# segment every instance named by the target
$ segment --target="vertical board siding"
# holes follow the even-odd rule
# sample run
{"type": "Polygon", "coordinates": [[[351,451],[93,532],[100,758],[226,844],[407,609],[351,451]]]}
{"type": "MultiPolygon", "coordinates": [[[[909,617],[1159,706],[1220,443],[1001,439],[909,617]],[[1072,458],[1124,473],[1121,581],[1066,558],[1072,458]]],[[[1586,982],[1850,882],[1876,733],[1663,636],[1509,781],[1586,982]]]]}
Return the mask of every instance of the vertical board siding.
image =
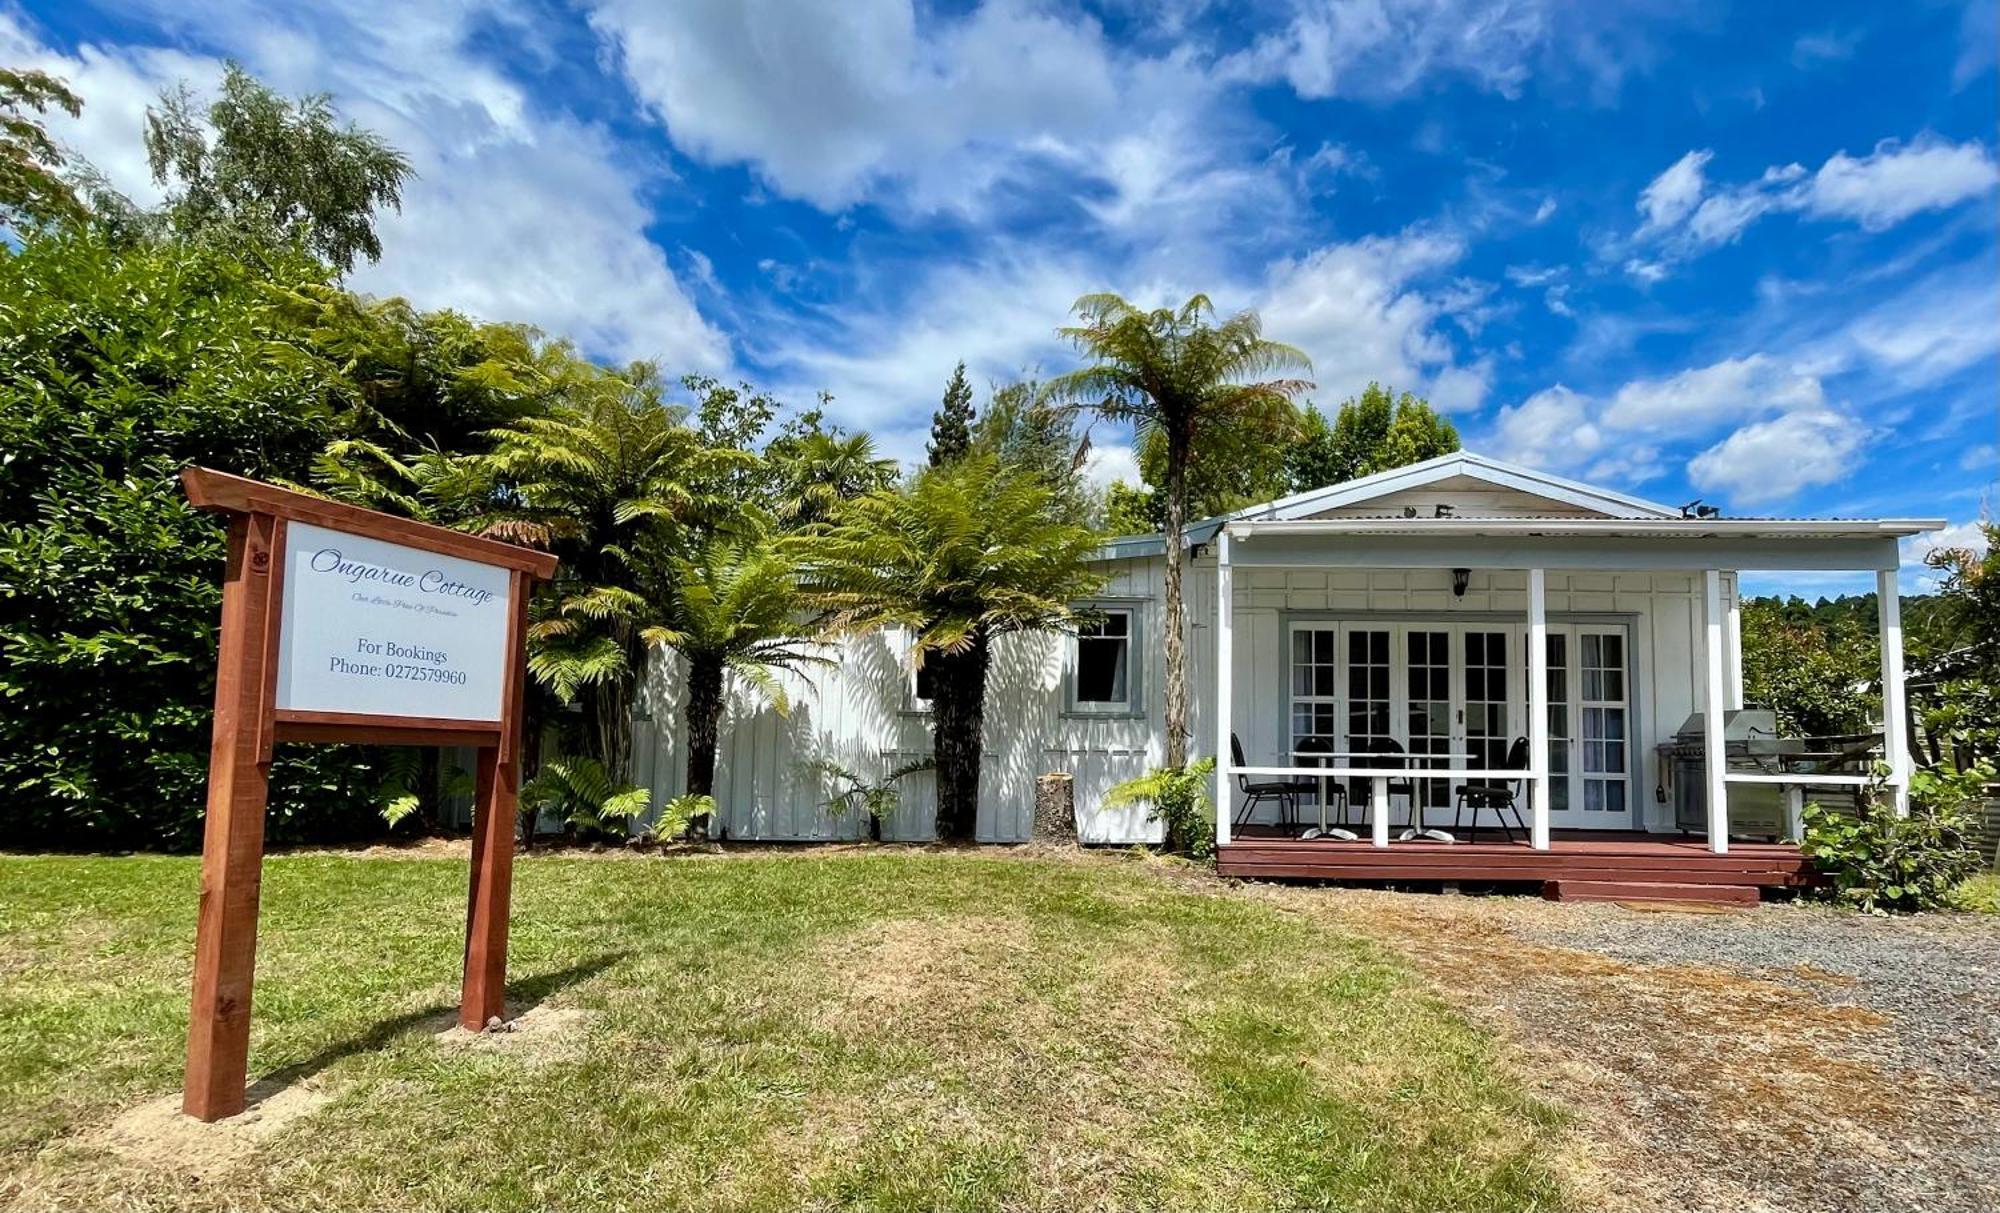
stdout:
{"type": "MultiPolygon", "coordinates": [[[[836,664],[778,677],[790,702],[786,715],[732,679],[721,734],[716,789],[721,826],[732,839],[839,840],[866,837],[866,821],[827,810],[835,788],[809,764],[829,758],[871,780],[931,751],[929,716],[909,709],[907,643],[898,635],[883,633],[845,640],[827,649],[836,664]]],[[[1104,845],[1159,841],[1161,828],[1143,805],[1104,809],[1108,789],[1157,765],[1164,756],[1164,670],[1160,652],[1164,612],[1164,558],[1111,562],[1105,597],[1143,600],[1140,645],[1144,717],[1087,717],[1065,711],[1071,641],[1064,635],[1014,635],[996,642],[986,707],[985,760],[976,835],[980,841],[1012,842],[1030,837],[1035,779],[1054,770],[1073,775],[1081,840],[1104,845]]],[[[1287,682],[1282,634],[1289,613],[1406,612],[1447,620],[1468,613],[1495,612],[1526,619],[1525,572],[1474,570],[1463,598],[1451,595],[1449,570],[1242,570],[1236,576],[1234,725],[1253,764],[1277,760],[1284,741],[1287,682]]],[[[1573,573],[1550,569],[1547,598],[1550,614],[1619,616],[1632,624],[1634,800],[1647,827],[1671,829],[1671,812],[1653,797],[1660,780],[1652,751],[1695,707],[1702,628],[1698,577],[1677,573],[1573,573]]],[[[684,791],[685,745],[680,662],[661,652],[648,670],[637,728],[635,769],[660,803],[684,791]]],[[[1211,554],[1190,562],[1185,583],[1191,703],[1190,753],[1198,758],[1213,753],[1215,564],[1211,554]]],[[[917,841],[932,838],[935,780],[925,771],[900,781],[901,804],[882,830],[887,839],[917,841]]]]}
{"type": "MultiPolygon", "coordinates": [[[[867,822],[854,814],[834,815],[827,806],[837,788],[811,764],[830,759],[871,781],[932,751],[930,717],[910,704],[908,641],[895,633],[876,633],[827,646],[833,665],[778,676],[790,707],[783,715],[739,679],[729,683],[715,778],[719,825],[731,839],[811,841],[853,839],[867,835],[867,822]]],[[[1014,634],[996,640],[988,683],[981,792],[975,837],[986,842],[1020,842],[1031,835],[1035,781],[1044,773],[1061,770],[1075,776],[1080,837],[1095,844],[1158,841],[1161,830],[1143,805],[1107,811],[1100,806],[1108,789],[1158,764],[1165,692],[1155,652],[1162,623],[1163,560],[1108,563],[1105,597],[1142,599],[1141,690],[1147,708],[1144,717],[1098,718],[1068,715],[1065,698],[1072,641],[1061,634],[1014,634]]],[[[660,804],[686,789],[682,664],[672,652],[658,652],[648,667],[635,739],[635,770],[660,804]]],[[[882,826],[885,839],[920,842],[934,837],[935,781],[928,771],[898,781],[899,808],[882,826]]]]}

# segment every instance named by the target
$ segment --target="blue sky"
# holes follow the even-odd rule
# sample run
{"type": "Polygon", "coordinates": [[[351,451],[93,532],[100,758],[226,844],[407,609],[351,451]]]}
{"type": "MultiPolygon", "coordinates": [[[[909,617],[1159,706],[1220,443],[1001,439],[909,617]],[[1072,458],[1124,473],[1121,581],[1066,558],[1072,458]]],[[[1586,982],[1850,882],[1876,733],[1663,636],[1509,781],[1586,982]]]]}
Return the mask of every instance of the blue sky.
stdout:
{"type": "MultiPolygon", "coordinates": [[[[67,75],[88,107],[61,135],[140,198],[151,196],[138,135],[145,103],[177,79],[209,87],[229,57],[286,91],[331,90],[345,112],[408,150],[421,174],[384,228],[385,260],[354,275],[354,286],[568,334],[594,355],[746,377],[802,404],[829,390],[835,416],[913,458],[946,375],[961,357],[982,381],[1073,365],[1053,332],[1077,294],[1109,288],[1150,303],[1206,291],[1224,308],[1257,307],[1270,334],[1308,350],[1324,406],[1379,378],[1448,409],[1472,448],[1677,504],[1700,496],[1735,513],[1940,516],[1965,539],[2000,471],[2000,269],[1994,4],[1565,3],[1560,0],[1272,0],[1268,3],[776,3],[765,0],[287,4],[229,0],[67,0],[0,8],[0,54],[67,75]]],[[[1104,431],[1094,474],[1130,474],[1124,436],[1104,431]]]]}

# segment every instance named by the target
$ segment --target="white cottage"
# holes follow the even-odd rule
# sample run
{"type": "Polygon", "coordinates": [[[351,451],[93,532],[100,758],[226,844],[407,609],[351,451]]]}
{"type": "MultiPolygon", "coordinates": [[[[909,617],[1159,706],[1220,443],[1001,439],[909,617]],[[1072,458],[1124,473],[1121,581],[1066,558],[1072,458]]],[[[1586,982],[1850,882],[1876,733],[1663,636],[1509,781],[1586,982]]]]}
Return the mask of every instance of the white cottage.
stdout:
{"type": "MultiPolygon", "coordinates": [[[[1750,830],[1722,824],[1723,807],[1772,792],[1865,783],[1852,764],[1827,775],[1833,756],[1761,736],[1760,718],[1743,715],[1737,585],[1739,570],[1873,570],[1880,586],[1887,738],[1881,753],[1898,797],[1909,772],[1895,588],[1900,539],[1942,526],[1942,520],[1755,519],[1693,513],[1466,452],[1211,518],[1190,528],[1186,585],[1195,755],[1225,753],[1233,734],[1243,757],[1223,765],[1217,825],[1224,871],[1378,879],[1428,874],[1438,879],[1510,878],[1585,881],[1646,872],[1646,854],[1715,859],[1750,830]],[[1676,765],[1673,752],[1717,756],[1676,765]]],[[[1107,542],[1103,622],[1084,636],[1008,637],[998,645],[990,679],[978,838],[1010,842],[1028,837],[1035,777],[1054,770],[1074,774],[1080,837],[1095,844],[1158,841],[1143,809],[1106,810],[1105,790],[1161,762],[1164,730],[1160,652],[1165,544],[1155,535],[1107,542]]],[[[929,751],[929,722],[905,636],[885,632],[841,644],[837,666],[795,683],[788,718],[748,694],[731,697],[717,779],[722,828],[730,839],[813,840],[860,836],[866,824],[828,813],[831,790],[812,764],[826,758],[871,777],[929,751]]],[[[652,672],[636,753],[657,797],[678,793],[683,764],[671,657],[652,672]]],[[[927,775],[904,781],[904,805],[884,837],[926,837],[933,807],[927,775]]],[[[1738,843],[1730,869],[1794,875],[1796,851],[1738,843]]]]}

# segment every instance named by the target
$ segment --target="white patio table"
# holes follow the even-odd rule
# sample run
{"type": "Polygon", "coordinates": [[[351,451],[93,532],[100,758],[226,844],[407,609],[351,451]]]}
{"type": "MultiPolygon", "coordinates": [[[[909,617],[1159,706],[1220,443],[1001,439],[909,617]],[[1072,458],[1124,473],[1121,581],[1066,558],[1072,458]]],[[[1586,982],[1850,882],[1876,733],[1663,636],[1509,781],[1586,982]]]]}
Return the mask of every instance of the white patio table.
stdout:
{"type": "MultiPolygon", "coordinates": [[[[1365,760],[1385,756],[1378,751],[1326,750],[1294,750],[1289,753],[1294,760],[1359,759],[1365,760]]],[[[1397,836],[1400,842],[1420,837],[1447,843],[1455,843],[1455,836],[1441,829],[1410,827],[1397,836]]],[[[1329,836],[1327,817],[1328,785],[1331,775],[1317,777],[1319,824],[1317,836],[1329,836]]],[[[1468,752],[1427,753],[1392,756],[1405,763],[1415,759],[1469,762],[1477,756],[1468,752]]],[[[1390,776],[1373,776],[1373,800],[1379,801],[1379,811],[1385,814],[1389,811],[1387,788],[1390,776]]],[[[1455,774],[1450,768],[1407,766],[1405,770],[1414,778],[1434,778],[1455,774]]],[[[1350,840],[1356,837],[1344,829],[1340,832],[1350,840]]],[[[1412,819],[1421,821],[1413,804],[1412,819]]]]}

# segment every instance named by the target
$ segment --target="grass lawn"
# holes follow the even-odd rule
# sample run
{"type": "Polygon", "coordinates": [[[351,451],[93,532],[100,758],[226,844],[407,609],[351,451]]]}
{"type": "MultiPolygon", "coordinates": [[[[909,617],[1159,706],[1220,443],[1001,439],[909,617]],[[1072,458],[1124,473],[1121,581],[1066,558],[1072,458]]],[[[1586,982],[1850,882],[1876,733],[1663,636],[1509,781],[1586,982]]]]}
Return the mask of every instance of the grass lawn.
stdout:
{"type": "Polygon", "coordinates": [[[321,855],[280,856],[267,862],[251,1071],[331,1093],[330,1101],[262,1143],[248,1160],[195,1181],[171,1165],[140,1165],[104,1143],[115,1116],[178,1088],[198,869],[189,858],[0,857],[0,1206],[202,1209],[1160,1209],[1517,1210],[1560,1206],[1551,1160],[1557,1115],[1520,1093],[1489,1041],[1425,991],[1382,950],[1330,927],[1136,861],[929,853],[804,852],[722,858],[530,857],[517,866],[511,1001],[560,1026],[514,1047],[473,1047],[438,1036],[456,999],[466,872],[462,860],[321,855]]]}

